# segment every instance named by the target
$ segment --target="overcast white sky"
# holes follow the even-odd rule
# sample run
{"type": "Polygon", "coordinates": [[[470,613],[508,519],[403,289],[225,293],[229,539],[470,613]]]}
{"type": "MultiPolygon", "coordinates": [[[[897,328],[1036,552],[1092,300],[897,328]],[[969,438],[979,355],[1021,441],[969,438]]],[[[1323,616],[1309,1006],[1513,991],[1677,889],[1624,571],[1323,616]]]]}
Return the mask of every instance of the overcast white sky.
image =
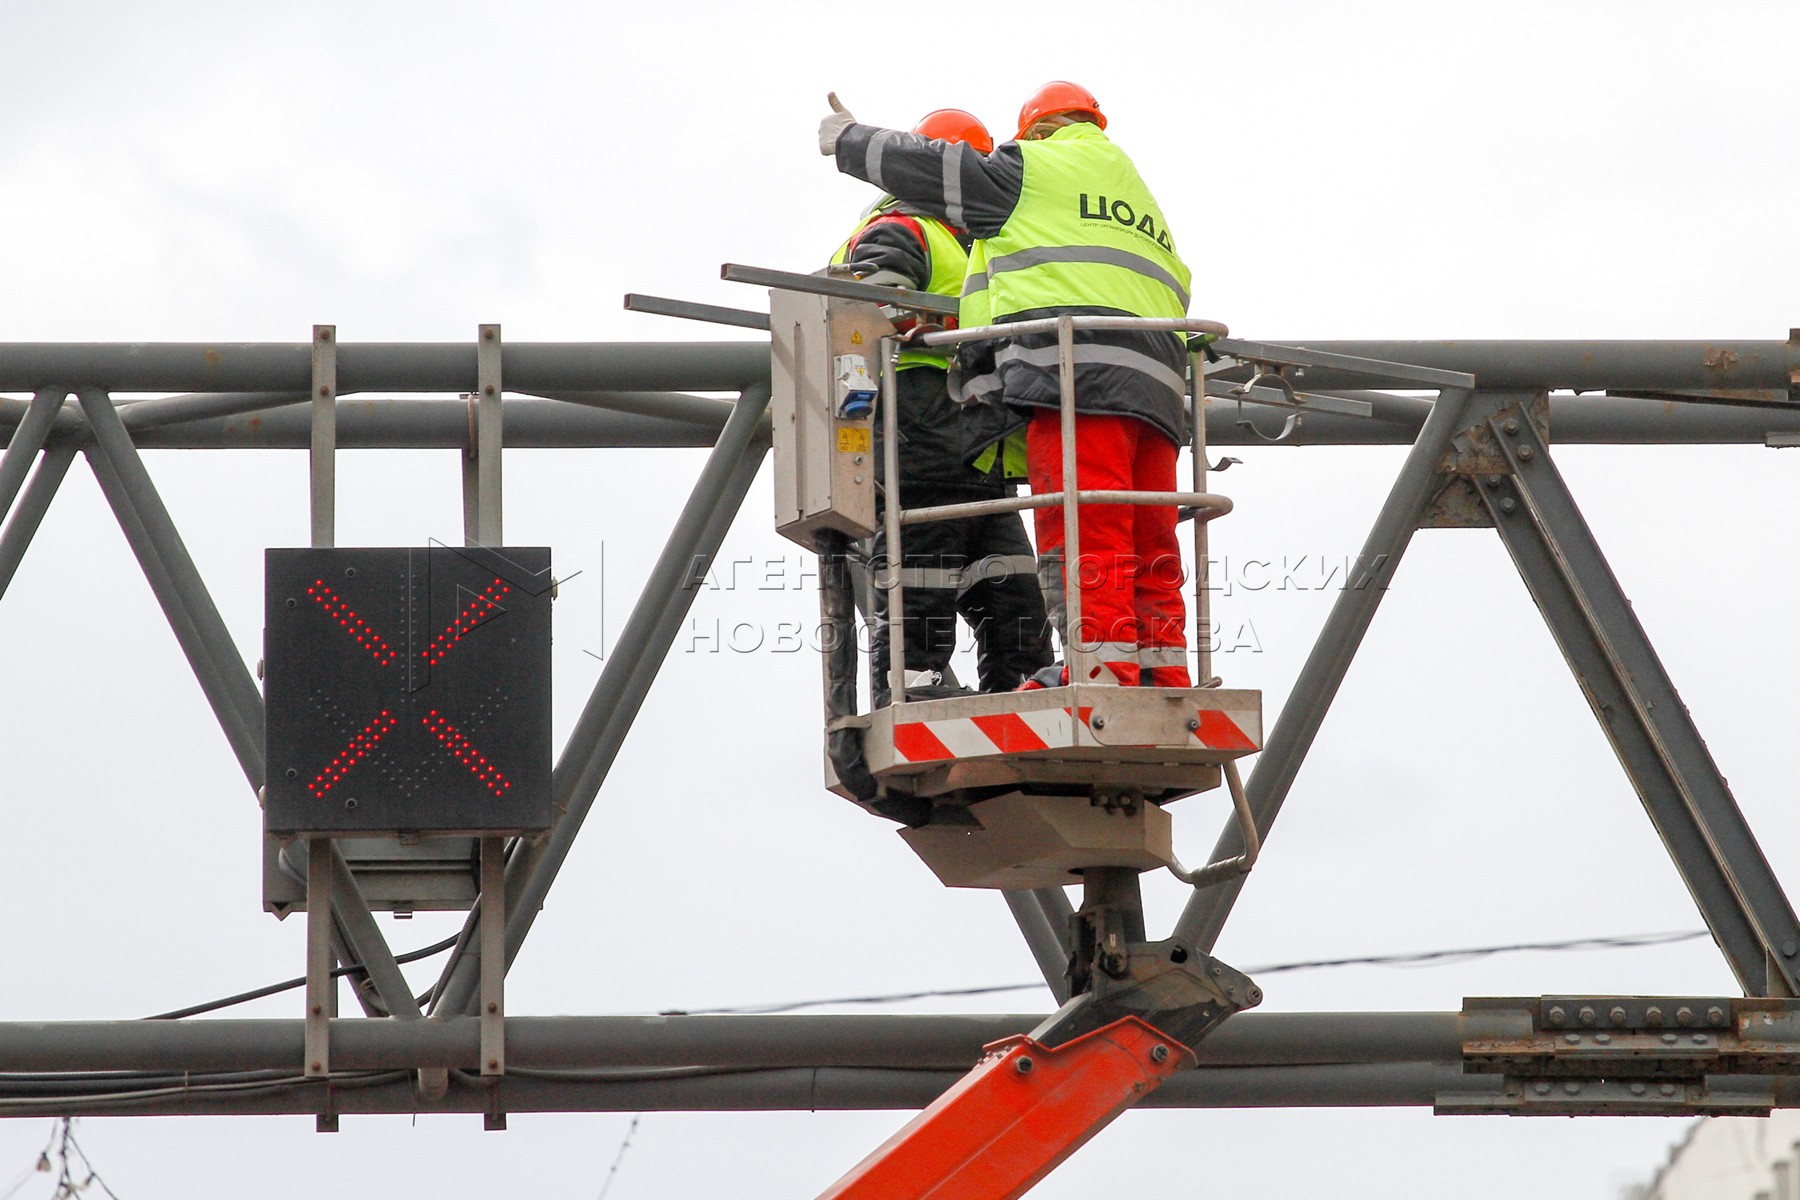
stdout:
{"type": "MultiPolygon", "coordinates": [[[[1032,87],[1065,76],[1095,90],[1196,267],[1195,310],[1251,337],[1782,337],[1799,319],[1793,3],[972,4],[919,11],[838,5],[100,2],[0,3],[0,340],[305,341],[312,322],[336,322],[342,340],[459,340],[498,320],[510,342],[731,336],[619,310],[628,289],[754,307],[762,297],[716,278],[724,260],[809,270],[839,241],[870,194],[815,153],[814,128],[829,88],[864,120],[900,126],[943,104],[973,108],[1002,136],[1032,87]]],[[[1469,530],[1417,539],[1219,949],[1234,964],[1698,927],[1698,918],[1496,538],[1469,530]]],[[[818,665],[810,654],[712,653],[685,636],[672,655],[508,984],[513,1013],[631,1012],[1031,980],[1036,973],[998,896],[941,889],[890,830],[819,787],[818,665]]],[[[0,890],[0,1019],[134,1017],[297,973],[303,928],[260,913],[257,808],[85,466],[77,463],[0,610],[0,775],[9,825],[0,890]]],[[[1788,631],[1800,567],[1786,526],[1800,499],[1795,458],[1744,447],[1561,450],[1560,464],[1778,871],[1800,880],[1792,727],[1800,653],[1788,631]]],[[[1130,1113],[1033,1193],[1402,1196],[1605,1198],[1652,1170],[1681,1123],[1433,1118],[1422,1111],[1130,1113]]],[[[629,1117],[516,1115],[503,1135],[470,1118],[345,1119],[341,1135],[315,1136],[310,1118],[87,1121],[82,1142],[124,1200],[231,1190],[260,1196],[596,1193],[629,1117]]],[[[601,596],[614,635],[701,461],[698,452],[513,453],[508,457],[507,536],[589,569],[558,601],[557,721],[565,732],[599,671],[601,596]]],[[[646,1115],[610,1197],[813,1195],[902,1121],[881,1114],[646,1115]]],[[[1450,1009],[1466,995],[1730,991],[1733,981],[1709,943],[1625,953],[1515,956],[1423,971],[1356,969],[1269,977],[1267,1009],[1450,1009]]],[[[303,455],[159,453],[149,463],[247,658],[259,640],[262,547],[305,542],[303,455]]],[[[1258,449],[1219,483],[1239,509],[1214,529],[1214,552],[1238,561],[1354,553],[1402,451],[1258,449]]],[[[345,454],[340,467],[339,544],[413,544],[459,536],[456,464],[448,454],[345,454]]],[[[1221,619],[1253,623],[1261,648],[1220,660],[1229,684],[1264,688],[1272,720],[1332,599],[1328,591],[1264,589],[1221,599],[1221,619]]],[[[809,619],[811,595],[740,587],[701,595],[694,626],[809,619]]],[[[730,534],[726,557],[801,561],[771,531],[765,479],[730,534]]],[[[1211,846],[1225,806],[1203,797],[1176,807],[1178,846],[1191,861],[1211,846]]],[[[33,1160],[49,1122],[0,1123],[0,1185],[33,1160]]],[[[400,950],[442,938],[453,918],[384,924],[400,950]]],[[[1152,922],[1172,920],[1183,889],[1150,879],[1152,922]]],[[[239,1012],[298,1017],[292,995],[239,1012]]],[[[1048,997],[1027,992],[984,1007],[1035,1009],[1048,997]]]]}

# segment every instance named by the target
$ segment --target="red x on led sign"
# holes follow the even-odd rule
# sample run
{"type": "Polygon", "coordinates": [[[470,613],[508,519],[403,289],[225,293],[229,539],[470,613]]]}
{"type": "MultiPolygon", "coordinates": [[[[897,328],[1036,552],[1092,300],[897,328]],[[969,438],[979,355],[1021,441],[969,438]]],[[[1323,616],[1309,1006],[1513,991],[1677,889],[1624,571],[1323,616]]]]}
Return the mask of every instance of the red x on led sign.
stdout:
{"type": "Polygon", "coordinates": [[[265,644],[269,778],[265,798],[266,824],[277,833],[488,832],[545,828],[549,819],[549,552],[539,549],[464,549],[439,546],[421,549],[268,551],[265,644]]]}

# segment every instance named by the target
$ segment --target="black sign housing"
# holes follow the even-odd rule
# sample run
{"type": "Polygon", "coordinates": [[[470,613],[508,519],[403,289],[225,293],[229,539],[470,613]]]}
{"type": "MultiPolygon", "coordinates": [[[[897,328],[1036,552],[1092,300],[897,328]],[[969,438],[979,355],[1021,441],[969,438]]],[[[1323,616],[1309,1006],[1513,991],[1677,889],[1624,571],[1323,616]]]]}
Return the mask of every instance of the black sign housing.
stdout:
{"type": "Polygon", "coordinates": [[[548,548],[466,548],[437,545],[422,548],[268,549],[265,558],[266,829],[275,834],[321,835],[520,833],[548,828],[551,816],[551,574],[548,548]]]}

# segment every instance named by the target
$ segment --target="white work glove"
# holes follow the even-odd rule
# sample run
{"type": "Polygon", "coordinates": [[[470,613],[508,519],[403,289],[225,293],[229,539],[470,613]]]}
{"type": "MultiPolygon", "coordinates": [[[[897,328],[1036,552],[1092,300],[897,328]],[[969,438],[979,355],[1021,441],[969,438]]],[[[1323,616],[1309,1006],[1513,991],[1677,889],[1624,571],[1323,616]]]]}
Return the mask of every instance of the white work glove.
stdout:
{"type": "Polygon", "coordinates": [[[821,155],[830,156],[835,154],[837,142],[843,131],[855,122],[855,118],[841,103],[833,91],[827,95],[832,111],[822,119],[819,126],[819,147],[821,155]]]}

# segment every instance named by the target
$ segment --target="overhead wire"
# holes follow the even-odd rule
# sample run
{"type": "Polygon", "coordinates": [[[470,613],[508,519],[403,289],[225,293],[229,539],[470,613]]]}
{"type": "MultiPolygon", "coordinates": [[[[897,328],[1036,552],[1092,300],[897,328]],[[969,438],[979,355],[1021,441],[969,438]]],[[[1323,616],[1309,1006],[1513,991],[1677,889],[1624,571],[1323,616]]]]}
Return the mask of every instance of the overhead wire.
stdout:
{"type": "MultiPolygon", "coordinates": [[[[1395,966],[1462,961],[1512,952],[1624,949],[1675,943],[1707,936],[1706,930],[1691,930],[1438,950],[1281,963],[1246,968],[1247,974],[1261,975],[1359,965],[1395,966]]],[[[922,999],[963,997],[1033,990],[1044,987],[1041,981],[817,999],[762,1005],[746,1005],[696,1009],[668,1010],[661,1015],[771,1014],[828,1005],[893,1003],[922,999]]],[[[173,1020],[222,1009],[304,986],[307,980],[302,976],[210,1001],[154,1015],[144,1020],[173,1020]]],[[[450,950],[465,939],[461,931],[454,937],[396,956],[396,963],[407,964],[450,950]]],[[[358,962],[334,969],[331,977],[340,978],[364,969],[358,962]]]]}
{"type": "Polygon", "coordinates": [[[74,1136],[75,1118],[65,1117],[61,1121],[60,1140],[57,1151],[60,1168],[53,1200],[71,1199],[96,1184],[110,1200],[120,1200],[99,1173],[74,1136]],[[79,1184],[75,1182],[70,1170],[72,1159],[79,1159],[80,1169],[87,1174],[79,1184]]]}
{"type": "MultiPolygon", "coordinates": [[[[1270,964],[1244,968],[1252,976],[1362,965],[1382,966],[1437,965],[1517,952],[1627,949],[1676,943],[1708,936],[1707,930],[1695,930],[1583,938],[1560,941],[1520,943],[1459,949],[1447,949],[1270,964]]],[[[825,1006],[894,1003],[920,999],[970,996],[1036,990],[1047,986],[1043,981],[990,985],[966,988],[925,990],[767,1004],[666,1011],[658,1015],[734,1015],[773,1014],[825,1006]]]]}
{"type": "Polygon", "coordinates": [[[612,1186],[627,1152],[631,1146],[643,1114],[639,1112],[633,1116],[609,1170],[598,1193],[597,1200],[604,1200],[612,1186]]]}
{"type": "MultiPolygon", "coordinates": [[[[143,1018],[147,1020],[174,1020],[213,1011],[303,987],[307,981],[305,975],[218,999],[143,1018]]],[[[396,964],[405,964],[420,960],[451,949],[462,938],[460,934],[428,946],[396,956],[396,964]]],[[[333,969],[329,975],[334,979],[343,977],[365,970],[364,963],[353,963],[333,969]]]]}

